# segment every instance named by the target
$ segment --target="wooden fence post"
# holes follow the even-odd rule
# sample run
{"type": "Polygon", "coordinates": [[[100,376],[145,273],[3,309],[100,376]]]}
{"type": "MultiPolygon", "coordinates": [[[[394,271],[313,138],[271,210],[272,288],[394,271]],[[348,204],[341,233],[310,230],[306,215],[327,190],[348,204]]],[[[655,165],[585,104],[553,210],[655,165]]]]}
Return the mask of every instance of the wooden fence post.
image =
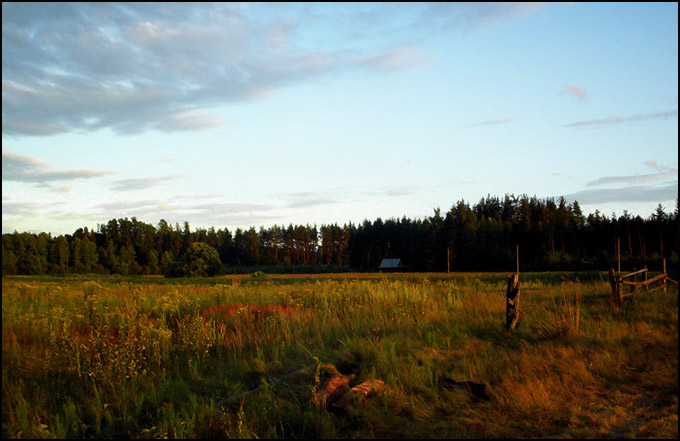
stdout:
{"type": "Polygon", "coordinates": [[[519,297],[520,291],[519,276],[518,274],[508,275],[508,283],[506,293],[506,329],[513,330],[517,325],[519,314],[519,297]]]}
{"type": "Polygon", "coordinates": [[[613,300],[616,305],[621,305],[621,298],[620,287],[619,283],[618,278],[613,268],[611,268],[609,272],[610,280],[612,291],[613,300]]]}
{"type": "Polygon", "coordinates": [[[666,276],[663,280],[663,290],[665,294],[667,291],[667,276],[668,274],[666,270],[666,260],[667,259],[663,258],[663,274],[667,275],[666,276]]]}
{"type": "MultiPolygon", "coordinates": [[[[649,288],[648,287],[647,280],[648,282],[648,271],[645,271],[644,276],[644,282],[645,280],[644,289],[646,291],[648,291],[649,288]]],[[[647,270],[647,266],[645,264],[645,270],[647,270]]]]}

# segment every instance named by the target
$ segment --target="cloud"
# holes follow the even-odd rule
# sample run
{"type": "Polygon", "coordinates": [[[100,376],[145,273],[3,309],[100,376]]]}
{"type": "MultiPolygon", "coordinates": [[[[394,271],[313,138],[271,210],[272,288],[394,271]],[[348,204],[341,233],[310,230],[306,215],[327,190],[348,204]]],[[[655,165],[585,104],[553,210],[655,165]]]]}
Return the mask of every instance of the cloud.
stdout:
{"type": "Polygon", "coordinates": [[[2,153],[2,180],[34,183],[39,184],[46,184],[57,181],[65,181],[79,179],[89,179],[106,175],[114,172],[109,170],[87,169],[78,169],[54,170],[51,165],[39,159],[4,151],[2,153]]]}
{"type": "Polygon", "coordinates": [[[636,114],[628,116],[615,117],[580,121],[564,125],[563,127],[579,128],[600,127],[604,127],[612,125],[651,120],[657,119],[676,118],[678,114],[677,110],[657,112],[644,114],[636,114]]]}
{"type": "Polygon", "coordinates": [[[286,201],[285,207],[290,208],[300,208],[342,202],[339,198],[333,195],[333,191],[329,192],[301,192],[288,194],[279,196],[286,201]]]}
{"type": "Polygon", "coordinates": [[[583,190],[569,195],[565,195],[565,199],[571,201],[575,200],[584,205],[589,204],[599,204],[611,202],[657,202],[673,200],[678,197],[678,180],[666,186],[659,187],[643,186],[632,186],[624,188],[602,189],[583,190]]]}
{"type": "Polygon", "coordinates": [[[60,207],[66,204],[64,201],[59,201],[44,203],[38,203],[23,201],[18,201],[3,197],[2,204],[2,217],[33,216],[31,217],[39,216],[45,213],[45,210],[55,207],[60,207]]]}
{"type": "Polygon", "coordinates": [[[567,84],[563,86],[563,90],[562,93],[565,94],[571,95],[579,99],[579,100],[583,100],[588,94],[587,89],[584,87],[578,87],[567,84]]]}
{"type": "Polygon", "coordinates": [[[176,197],[171,201],[152,199],[148,199],[136,201],[113,201],[105,202],[95,205],[90,211],[103,218],[114,217],[120,217],[120,213],[125,213],[125,216],[144,216],[161,218],[171,216],[178,218],[190,218],[199,219],[203,224],[206,217],[215,218],[222,216],[226,216],[263,213],[278,208],[269,204],[260,204],[233,202],[194,203],[188,199],[183,201],[176,197]]]}
{"type": "Polygon", "coordinates": [[[2,206],[2,217],[9,216],[24,216],[31,215],[35,214],[40,205],[38,204],[28,202],[6,201],[3,197],[2,206]]]}
{"type": "Polygon", "coordinates": [[[496,24],[506,24],[526,18],[544,7],[547,3],[541,2],[470,2],[466,3],[435,3],[427,13],[429,22],[440,23],[445,28],[449,28],[469,30],[496,24]]]}
{"type": "Polygon", "coordinates": [[[606,187],[617,186],[617,188],[590,188],[565,196],[570,201],[576,200],[582,204],[595,204],[613,202],[656,202],[672,200],[678,197],[678,169],[658,164],[656,160],[647,160],[643,164],[657,171],[654,173],[639,175],[615,176],[603,177],[587,183],[586,187],[606,187]],[[663,183],[660,185],[644,185],[653,183],[663,183]]]}
{"type": "Polygon", "coordinates": [[[70,192],[73,188],[72,186],[68,185],[64,185],[60,186],[53,186],[52,189],[53,191],[62,193],[66,193],[70,192]]]}
{"type": "Polygon", "coordinates": [[[587,183],[586,185],[590,187],[591,186],[614,185],[618,184],[635,185],[666,180],[676,178],[677,180],[678,173],[678,169],[676,168],[658,165],[656,161],[650,160],[643,163],[646,165],[657,170],[657,173],[641,175],[617,176],[604,177],[587,183]]]}
{"type": "Polygon", "coordinates": [[[427,56],[417,49],[413,49],[401,48],[388,53],[378,55],[359,57],[355,61],[357,65],[369,67],[382,70],[392,70],[398,68],[404,68],[409,67],[422,66],[430,64],[434,61],[433,57],[427,56]]]}
{"type": "Polygon", "coordinates": [[[180,112],[166,115],[158,120],[153,126],[157,130],[168,132],[185,131],[195,131],[210,128],[220,127],[225,124],[220,117],[214,114],[202,112],[180,112]]]}
{"type": "Polygon", "coordinates": [[[463,127],[472,127],[483,126],[498,125],[505,124],[517,121],[517,119],[513,118],[509,118],[507,119],[500,119],[484,121],[476,123],[470,124],[463,127]]]}
{"type": "Polygon", "coordinates": [[[2,26],[2,104],[3,134],[14,136],[48,136],[70,132],[86,132],[108,128],[119,134],[133,134],[152,130],[167,132],[204,130],[221,126],[225,123],[209,109],[223,104],[257,99],[286,86],[317,79],[328,74],[356,70],[382,71],[423,65],[433,61],[414,46],[425,34],[434,35],[454,23],[478,25],[484,23],[510,21],[527,16],[540,7],[533,4],[475,4],[464,6],[408,5],[392,8],[386,5],[345,4],[342,9],[322,4],[297,5],[216,3],[212,4],[171,3],[160,5],[145,3],[3,3],[2,26]],[[357,32],[357,19],[363,16],[365,25],[358,30],[359,38],[347,39],[347,35],[357,32]],[[393,29],[406,30],[396,36],[393,29]]]}
{"type": "Polygon", "coordinates": [[[135,202],[113,202],[101,204],[95,209],[100,219],[106,219],[120,217],[120,213],[126,213],[126,216],[134,216],[154,224],[163,218],[171,224],[178,223],[182,224],[186,221],[193,225],[203,226],[238,225],[251,225],[257,223],[274,221],[283,218],[276,212],[280,207],[268,204],[259,204],[235,202],[220,202],[195,204],[190,202],[179,202],[175,197],[171,202],[160,200],[146,200],[135,202]]]}
{"type": "Polygon", "coordinates": [[[416,194],[422,189],[412,186],[408,187],[397,187],[389,188],[385,187],[361,192],[362,195],[374,197],[398,197],[416,194]]]}
{"type": "Polygon", "coordinates": [[[134,178],[114,181],[114,185],[113,189],[119,191],[130,191],[145,190],[163,184],[164,182],[176,180],[183,177],[175,175],[173,176],[138,178],[134,178]]]}
{"type": "Polygon", "coordinates": [[[410,195],[415,193],[413,189],[405,187],[400,187],[402,188],[397,188],[388,190],[385,194],[390,197],[398,197],[403,196],[410,195]]]}
{"type": "Polygon", "coordinates": [[[142,4],[72,4],[49,7],[55,16],[45,14],[40,4],[3,4],[3,133],[10,135],[51,135],[75,130],[89,131],[107,127],[121,134],[131,134],[154,129],[168,132],[205,129],[222,125],[220,118],[203,110],[224,103],[253,99],[275,89],[349,67],[403,66],[423,59],[414,51],[389,51],[364,58],[354,50],[280,49],[287,47],[284,40],[292,38],[291,27],[282,20],[264,20],[254,8],[230,4],[197,5],[169,4],[161,7],[142,4]]]}

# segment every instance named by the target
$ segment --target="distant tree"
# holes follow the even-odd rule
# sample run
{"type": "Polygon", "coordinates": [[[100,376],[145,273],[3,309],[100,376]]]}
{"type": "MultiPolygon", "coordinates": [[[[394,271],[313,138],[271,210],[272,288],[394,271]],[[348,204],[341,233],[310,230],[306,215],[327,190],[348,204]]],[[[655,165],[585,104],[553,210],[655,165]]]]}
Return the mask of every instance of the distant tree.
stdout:
{"type": "Polygon", "coordinates": [[[217,250],[206,243],[196,242],[191,244],[186,258],[187,262],[188,274],[190,276],[213,276],[217,275],[221,267],[221,262],[217,250]]]}
{"type": "Polygon", "coordinates": [[[16,254],[12,235],[8,234],[3,234],[2,239],[2,275],[12,275],[17,273],[17,254],[16,254]]]}
{"type": "Polygon", "coordinates": [[[49,259],[50,265],[53,270],[63,274],[68,271],[69,261],[69,244],[66,238],[62,235],[59,235],[53,242],[50,247],[49,259]]]}
{"type": "Polygon", "coordinates": [[[86,237],[81,239],[80,248],[80,257],[82,264],[83,270],[85,273],[94,272],[99,273],[104,268],[100,266],[98,256],[96,243],[86,237]]]}
{"type": "Polygon", "coordinates": [[[217,250],[205,243],[199,242],[195,242],[190,245],[187,254],[170,262],[171,255],[164,253],[162,260],[162,265],[165,277],[197,277],[214,276],[219,273],[221,266],[221,262],[217,250]]]}
{"type": "Polygon", "coordinates": [[[161,256],[160,263],[160,270],[162,274],[167,275],[171,274],[171,272],[175,263],[176,257],[172,251],[164,251],[161,256]]]}
{"type": "Polygon", "coordinates": [[[117,265],[115,268],[115,272],[119,274],[128,275],[128,274],[132,275],[139,274],[140,268],[136,261],[136,254],[133,247],[131,245],[127,245],[120,248],[118,255],[117,265]]]}

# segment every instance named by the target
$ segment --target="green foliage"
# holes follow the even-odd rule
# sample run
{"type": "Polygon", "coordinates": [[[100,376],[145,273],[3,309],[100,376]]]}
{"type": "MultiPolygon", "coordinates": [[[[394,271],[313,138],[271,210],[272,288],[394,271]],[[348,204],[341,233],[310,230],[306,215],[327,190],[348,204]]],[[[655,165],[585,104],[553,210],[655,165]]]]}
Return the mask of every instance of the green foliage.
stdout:
{"type": "Polygon", "coordinates": [[[189,245],[188,251],[185,256],[181,257],[168,266],[167,262],[164,264],[168,271],[164,274],[168,277],[205,277],[217,275],[221,267],[221,263],[218,252],[212,247],[204,243],[196,242],[189,245]]]}

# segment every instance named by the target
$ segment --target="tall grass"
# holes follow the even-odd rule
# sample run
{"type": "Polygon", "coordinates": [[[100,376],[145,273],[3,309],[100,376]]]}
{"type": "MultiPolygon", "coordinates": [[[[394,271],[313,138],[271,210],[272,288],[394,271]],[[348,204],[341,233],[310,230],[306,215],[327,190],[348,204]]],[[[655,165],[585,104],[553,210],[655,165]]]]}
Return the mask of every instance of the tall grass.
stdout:
{"type": "Polygon", "coordinates": [[[677,384],[678,362],[677,291],[637,293],[619,310],[611,309],[608,283],[593,277],[588,283],[537,274],[522,281],[520,324],[514,332],[505,331],[505,283],[502,277],[478,275],[408,275],[359,277],[347,274],[310,279],[286,276],[212,284],[193,280],[165,284],[123,279],[14,278],[2,280],[2,392],[3,438],[207,437],[259,438],[398,437],[644,437],[677,438],[677,384]],[[321,364],[341,362],[353,367],[351,385],[370,379],[382,379],[386,389],[338,414],[314,405],[314,395],[322,384],[321,364]],[[487,384],[491,400],[480,400],[461,388],[445,387],[449,380],[487,384]],[[229,399],[254,389],[258,391],[235,401],[229,399]]]}

